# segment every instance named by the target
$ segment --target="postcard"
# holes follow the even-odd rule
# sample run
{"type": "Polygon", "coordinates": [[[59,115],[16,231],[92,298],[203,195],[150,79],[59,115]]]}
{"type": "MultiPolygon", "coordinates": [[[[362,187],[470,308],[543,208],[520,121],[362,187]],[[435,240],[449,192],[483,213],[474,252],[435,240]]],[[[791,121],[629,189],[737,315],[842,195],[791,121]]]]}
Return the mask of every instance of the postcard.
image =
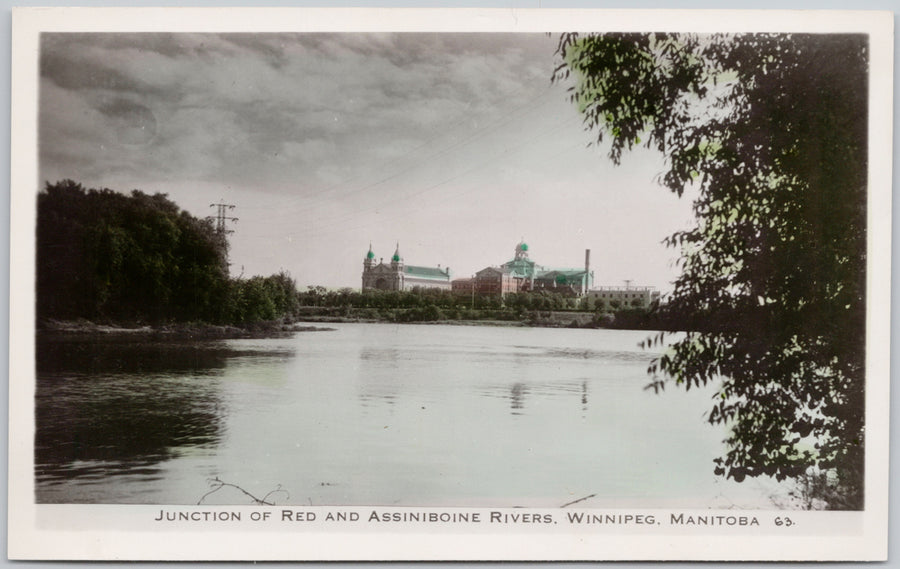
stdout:
{"type": "Polygon", "coordinates": [[[879,12],[478,9],[21,8],[13,17],[10,351],[9,558],[73,560],[644,560],[873,561],[887,557],[891,194],[892,14],[879,12]]]}

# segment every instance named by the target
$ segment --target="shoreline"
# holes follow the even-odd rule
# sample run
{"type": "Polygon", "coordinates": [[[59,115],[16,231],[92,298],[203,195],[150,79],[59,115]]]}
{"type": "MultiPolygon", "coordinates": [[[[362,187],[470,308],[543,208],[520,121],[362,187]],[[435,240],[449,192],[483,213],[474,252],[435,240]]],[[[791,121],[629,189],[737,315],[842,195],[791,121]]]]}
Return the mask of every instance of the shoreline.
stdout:
{"type": "Polygon", "coordinates": [[[68,338],[84,338],[82,337],[151,340],[205,340],[284,337],[296,332],[334,331],[333,328],[322,327],[297,323],[271,322],[261,322],[245,327],[199,323],[179,323],[154,326],[148,325],[100,324],[85,320],[68,321],[50,320],[37,323],[36,334],[45,337],[68,338]]]}
{"type": "Polygon", "coordinates": [[[496,319],[474,320],[460,320],[450,319],[434,320],[412,321],[398,321],[387,319],[359,318],[352,317],[330,316],[323,316],[319,317],[311,316],[299,318],[296,323],[373,323],[395,324],[402,325],[414,324],[419,325],[445,325],[468,326],[487,326],[510,327],[534,327],[524,321],[516,320],[500,320],[496,319]]]}
{"type": "Polygon", "coordinates": [[[621,327],[597,322],[593,313],[548,311],[535,313],[529,318],[503,319],[499,318],[469,319],[444,318],[433,320],[398,320],[390,318],[375,318],[358,316],[301,314],[292,319],[260,322],[244,326],[207,324],[198,322],[155,325],[120,323],[98,323],[84,319],[72,320],[47,319],[37,322],[36,333],[43,338],[85,338],[129,339],[153,341],[180,340],[206,340],[286,337],[297,332],[315,332],[336,330],[323,325],[331,323],[342,323],[355,324],[366,323],[505,327],[588,329],[656,329],[639,327],[621,327]]]}

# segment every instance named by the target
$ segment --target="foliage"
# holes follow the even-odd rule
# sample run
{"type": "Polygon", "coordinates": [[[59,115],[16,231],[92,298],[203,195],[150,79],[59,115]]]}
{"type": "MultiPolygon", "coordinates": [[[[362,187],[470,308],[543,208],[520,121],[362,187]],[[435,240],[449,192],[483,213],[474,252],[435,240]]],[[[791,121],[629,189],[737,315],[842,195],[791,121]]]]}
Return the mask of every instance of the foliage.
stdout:
{"type": "Polygon", "coordinates": [[[300,306],[343,306],[357,308],[404,309],[437,307],[444,311],[455,309],[489,310],[519,313],[530,310],[575,310],[578,304],[575,300],[558,293],[545,291],[513,293],[503,297],[484,295],[459,294],[437,289],[418,288],[408,291],[367,290],[358,292],[351,289],[329,290],[319,286],[310,286],[306,291],[298,294],[300,306]]]}
{"type": "Polygon", "coordinates": [[[298,305],[295,283],[286,273],[271,276],[232,280],[228,278],[227,242],[221,233],[216,232],[211,222],[191,216],[162,194],[148,195],[135,189],[129,196],[108,189],[90,190],[69,179],[48,185],[38,195],[37,226],[37,315],[39,319],[92,319],[139,322],[201,321],[234,324],[244,324],[291,315],[298,305]]]}
{"type": "Polygon", "coordinates": [[[796,486],[789,494],[792,506],[807,510],[839,510],[854,509],[858,496],[846,492],[847,484],[839,481],[834,471],[826,472],[813,468],[798,477],[796,486]]]}
{"type": "Polygon", "coordinates": [[[667,168],[660,182],[680,196],[689,189],[697,195],[693,205],[697,227],[671,236],[666,244],[679,249],[681,274],[664,310],[690,331],[650,367],[656,391],[671,382],[686,389],[714,382],[717,388],[708,421],[730,425],[726,455],[717,460],[716,472],[740,481],[747,476],[799,477],[812,468],[834,472],[855,508],[861,508],[864,435],[864,385],[868,49],[866,36],[761,34],[701,36],[686,34],[564,34],[560,39],[555,80],[576,79],[569,92],[600,142],[609,137],[609,157],[618,164],[624,151],[642,143],[665,154],[667,168]]]}
{"type": "Polygon", "coordinates": [[[187,320],[212,317],[217,311],[227,284],[227,245],[207,221],[195,219],[161,194],[151,196],[136,190],[129,196],[109,190],[87,190],[70,179],[48,186],[38,195],[37,252],[37,310],[39,318],[89,318],[160,321],[175,319],[187,320]]]}
{"type": "Polygon", "coordinates": [[[603,302],[589,303],[550,291],[512,293],[503,297],[460,294],[434,289],[417,288],[407,291],[366,290],[360,292],[349,289],[329,290],[320,286],[309,286],[307,290],[298,294],[299,306],[297,313],[300,318],[363,319],[396,322],[418,322],[464,320],[490,320],[520,322],[536,326],[552,326],[571,325],[573,318],[564,315],[574,312],[586,313],[585,306],[596,308],[591,317],[574,319],[581,327],[609,327],[635,329],[667,329],[654,310],[645,307],[620,309],[613,312],[603,312],[603,302]]]}
{"type": "Polygon", "coordinates": [[[281,273],[267,277],[255,276],[248,279],[233,279],[229,284],[225,318],[227,322],[240,325],[257,322],[275,320],[295,313],[299,303],[295,282],[286,272],[281,273]]]}

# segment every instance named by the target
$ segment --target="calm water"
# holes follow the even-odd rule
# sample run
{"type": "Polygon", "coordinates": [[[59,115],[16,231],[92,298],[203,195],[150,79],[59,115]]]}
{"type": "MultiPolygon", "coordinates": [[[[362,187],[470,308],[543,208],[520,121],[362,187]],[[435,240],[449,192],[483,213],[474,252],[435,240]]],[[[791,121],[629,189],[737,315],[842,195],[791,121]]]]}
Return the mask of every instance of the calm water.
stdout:
{"type": "Polygon", "coordinates": [[[39,343],[36,454],[37,502],[50,503],[246,504],[248,497],[228,487],[207,496],[211,477],[236,484],[259,497],[281,487],[270,498],[280,504],[440,506],[557,506],[595,493],[579,507],[774,507],[770,497],[785,491],[768,481],[726,482],[712,476],[712,459],[720,453],[723,431],[704,422],[710,391],[668,391],[658,396],[647,390],[646,366],[654,354],[637,348],[647,332],[381,324],[335,324],[336,331],[298,333],[291,338],[160,344],[60,342],[39,343]]]}

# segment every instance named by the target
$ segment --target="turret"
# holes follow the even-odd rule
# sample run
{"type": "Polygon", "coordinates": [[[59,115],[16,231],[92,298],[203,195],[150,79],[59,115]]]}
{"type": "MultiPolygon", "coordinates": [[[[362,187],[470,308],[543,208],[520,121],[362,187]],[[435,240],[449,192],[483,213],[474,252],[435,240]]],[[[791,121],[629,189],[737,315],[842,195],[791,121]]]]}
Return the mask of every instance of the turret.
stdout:
{"type": "Polygon", "coordinates": [[[527,244],[523,240],[516,246],[515,253],[515,260],[528,259],[528,252],[529,248],[527,244]]]}
{"type": "Polygon", "coordinates": [[[375,255],[374,254],[371,243],[368,252],[364,261],[364,268],[371,268],[374,262],[375,255]]]}
{"type": "Polygon", "coordinates": [[[399,252],[399,244],[398,242],[395,251],[391,259],[391,264],[392,268],[398,268],[402,267],[403,262],[399,252]]]}

